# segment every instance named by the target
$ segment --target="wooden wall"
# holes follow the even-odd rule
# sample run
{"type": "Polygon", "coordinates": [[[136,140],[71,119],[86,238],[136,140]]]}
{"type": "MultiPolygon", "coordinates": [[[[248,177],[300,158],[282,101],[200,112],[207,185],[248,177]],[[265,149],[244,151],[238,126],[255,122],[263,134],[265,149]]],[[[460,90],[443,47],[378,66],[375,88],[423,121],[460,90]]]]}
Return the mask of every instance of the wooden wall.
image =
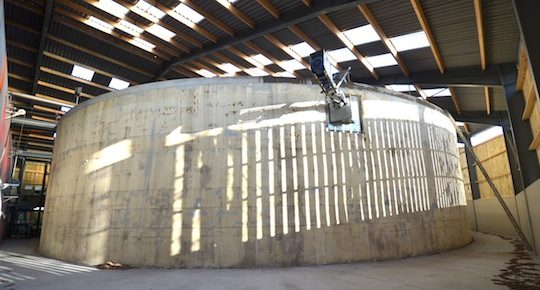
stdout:
{"type": "MultiPolygon", "coordinates": [[[[499,190],[503,196],[514,196],[513,182],[510,170],[504,137],[501,135],[478,145],[474,146],[474,150],[492,179],[495,185],[499,190]]],[[[460,148],[460,159],[464,178],[465,188],[465,192],[468,200],[472,200],[472,195],[469,176],[464,148],[460,148]]],[[[476,168],[481,199],[490,199],[495,197],[486,180],[478,168],[476,168]]]]}
{"type": "MultiPolygon", "coordinates": [[[[45,168],[45,163],[40,162],[28,161],[27,161],[25,165],[25,171],[23,177],[23,184],[26,185],[40,185],[42,184],[43,176],[45,168]]],[[[19,168],[15,168],[14,177],[18,177],[19,168]]],[[[46,178],[48,179],[48,175],[46,178]]]]}
{"type": "Polygon", "coordinates": [[[520,54],[520,64],[516,88],[519,92],[522,90],[526,105],[522,116],[523,120],[530,120],[531,128],[534,138],[529,147],[530,150],[536,150],[540,160],[540,107],[538,104],[538,92],[531,72],[528,65],[527,55],[523,45],[520,54]]]}

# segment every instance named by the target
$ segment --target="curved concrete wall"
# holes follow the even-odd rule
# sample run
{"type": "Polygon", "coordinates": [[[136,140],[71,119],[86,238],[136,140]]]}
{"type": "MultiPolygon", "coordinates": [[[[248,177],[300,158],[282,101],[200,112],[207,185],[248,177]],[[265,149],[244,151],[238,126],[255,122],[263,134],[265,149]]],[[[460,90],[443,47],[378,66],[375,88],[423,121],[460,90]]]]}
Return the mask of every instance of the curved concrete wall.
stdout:
{"type": "Polygon", "coordinates": [[[92,264],[113,261],[141,266],[190,267],[219,267],[321,264],[402,257],[441,251],[462,246],[471,240],[465,213],[465,199],[455,135],[450,119],[432,105],[405,95],[367,86],[356,85],[347,91],[362,98],[365,130],[363,134],[326,131],[323,97],[318,86],[286,83],[266,83],[260,78],[176,80],[143,85],[108,94],[86,102],[66,115],[58,127],[40,245],[41,252],[50,257],[92,264]]]}

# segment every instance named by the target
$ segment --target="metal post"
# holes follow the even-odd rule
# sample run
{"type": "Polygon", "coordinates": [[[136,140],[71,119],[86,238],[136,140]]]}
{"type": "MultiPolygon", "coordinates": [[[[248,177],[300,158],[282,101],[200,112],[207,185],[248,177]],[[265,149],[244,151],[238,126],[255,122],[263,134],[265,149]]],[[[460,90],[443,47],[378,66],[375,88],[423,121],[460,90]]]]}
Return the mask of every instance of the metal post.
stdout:
{"type": "Polygon", "coordinates": [[[23,178],[24,177],[25,165],[26,161],[24,157],[20,157],[19,160],[19,166],[18,179],[19,185],[17,188],[17,194],[18,198],[16,198],[14,202],[15,204],[12,208],[10,212],[11,216],[9,231],[10,236],[13,234],[18,216],[18,205],[20,198],[22,194],[23,178]]]}
{"type": "Polygon", "coordinates": [[[44,197],[46,182],[47,174],[49,163],[47,163],[49,162],[45,163],[43,177],[42,181],[42,185],[40,193],[40,201],[38,205],[39,208],[37,220],[37,227],[39,230],[40,233],[41,229],[41,215],[42,211],[41,208],[45,209],[44,208],[44,197]]]}
{"type": "Polygon", "coordinates": [[[516,146],[515,147],[513,134],[509,125],[502,125],[505,142],[507,155],[509,161],[509,165],[513,183],[514,191],[516,195],[524,189],[523,184],[521,173],[521,169],[519,163],[519,159],[516,146]]]}
{"type": "MultiPolygon", "coordinates": [[[[475,165],[474,159],[471,154],[468,150],[465,150],[466,159],[467,163],[467,169],[468,169],[471,188],[473,200],[476,200],[481,198],[479,186],[478,181],[477,173],[475,165]]],[[[466,137],[468,141],[470,144],[470,136],[466,134],[465,139],[466,137]]]]}

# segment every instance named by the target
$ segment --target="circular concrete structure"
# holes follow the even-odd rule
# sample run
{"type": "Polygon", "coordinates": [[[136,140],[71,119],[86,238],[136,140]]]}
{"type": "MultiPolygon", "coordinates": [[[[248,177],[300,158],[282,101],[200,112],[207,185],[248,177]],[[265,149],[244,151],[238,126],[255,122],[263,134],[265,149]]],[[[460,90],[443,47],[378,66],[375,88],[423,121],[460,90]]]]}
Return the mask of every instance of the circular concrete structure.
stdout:
{"type": "Polygon", "coordinates": [[[326,130],[324,99],[317,85],[268,82],[261,78],[228,78],[176,80],[142,85],[107,94],[86,102],[65,115],[58,127],[39,250],[46,256],[91,264],[113,261],[138,266],[183,267],[238,267],[321,264],[394,258],[442,251],[462,246],[472,241],[466,214],[463,183],[452,120],[436,107],[421,100],[383,89],[355,84],[345,91],[361,98],[363,133],[335,132],[326,130]]]}

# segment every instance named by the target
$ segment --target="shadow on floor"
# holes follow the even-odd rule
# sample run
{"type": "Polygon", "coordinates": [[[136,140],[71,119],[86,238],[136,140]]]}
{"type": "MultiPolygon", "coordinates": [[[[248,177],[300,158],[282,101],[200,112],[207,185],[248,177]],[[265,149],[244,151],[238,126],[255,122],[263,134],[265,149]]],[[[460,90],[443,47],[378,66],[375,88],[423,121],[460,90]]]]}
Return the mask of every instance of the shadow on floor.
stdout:
{"type": "MultiPolygon", "coordinates": [[[[35,250],[37,244],[35,240],[7,240],[0,249],[0,289],[74,289],[78,290],[91,289],[237,289],[471,289],[507,289],[508,284],[500,285],[501,274],[508,273],[507,277],[513,278],[512,272],[503,272],[509,268],[511,260],[516,258],[516,249],[512,241],[488,234],[474,233],[475,241],[464,248],[440,254],[388,261],[333,265],[282,268],[228,269],[134,269],[122,271],[99,270],[93,267],[64,262],[39,256],[35,250]]],[[[532,279],[527,289],[537,289],[539,281],[532,279]]],[[[532,256],[527,262],[538,263],[538,256],[532,256]]],[[[525,272],[531,269],[538,269],[537,265],[526,265],[525,272]]]]}

